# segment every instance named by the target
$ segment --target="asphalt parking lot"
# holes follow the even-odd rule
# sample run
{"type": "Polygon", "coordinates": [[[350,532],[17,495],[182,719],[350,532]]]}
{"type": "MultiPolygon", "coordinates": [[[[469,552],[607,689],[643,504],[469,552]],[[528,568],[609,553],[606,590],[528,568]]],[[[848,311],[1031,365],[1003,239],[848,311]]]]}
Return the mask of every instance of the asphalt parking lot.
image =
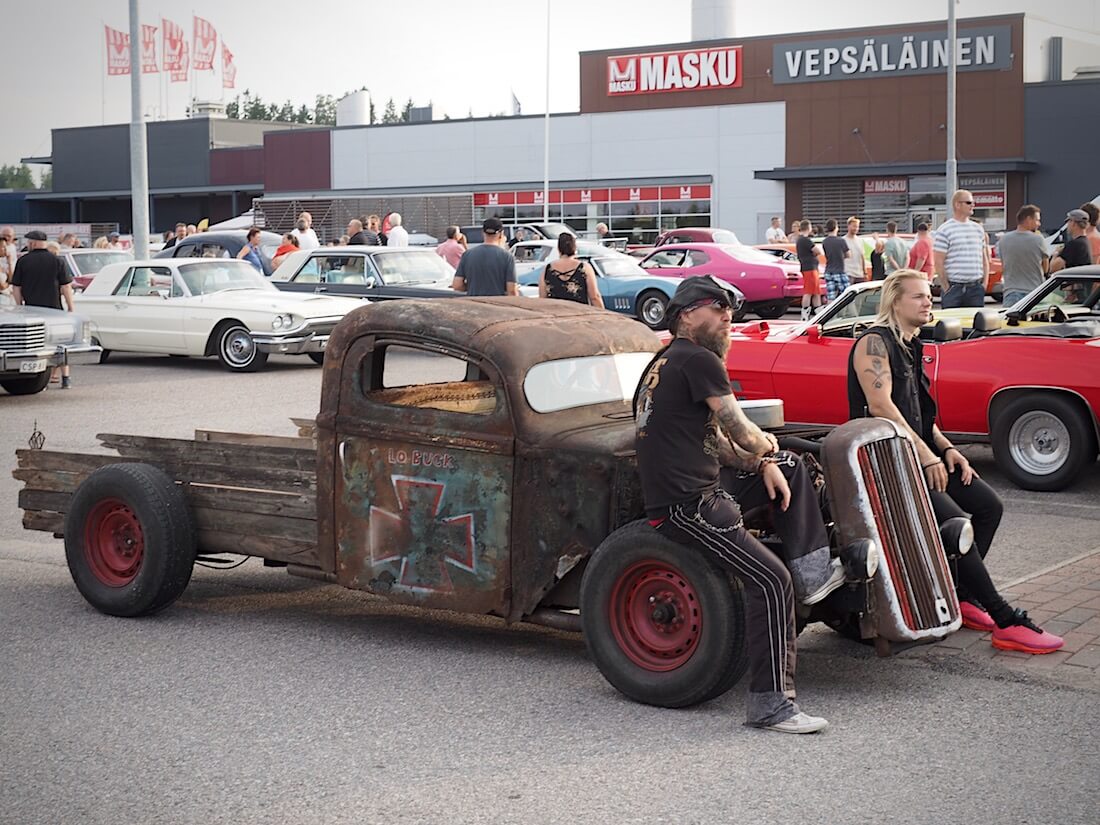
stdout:
{"type": "MultiPolygon", "coordinates": [[[[800,643],[800,699],[808,711],[830,717],[832,729],[818,737],[788,737],[744,729],[741,686],[717,701],[688,711],[660,711],[626,702],[603,681],[577,636],[487,619],[419,612],[247,563],[234,571],[199,570],[181,601],[158,617],[117,620],[92,611],[72,587],[59,540],[22,530],[10,468],[37,423],[49,449],[95,451],[97,432],[189,437],[196,428],[293,435],[290,417],[310,417],[317,412],[321,370],[303,358],[273,357],[261,374],[229,375],[213,360],[116,355],[105,365],[75,369],[73,390],[2,398],[4,471],[0,476],[0,613],[5,625],[0,646],[0,823],[217,822],[820,822],[1096,822],[1100,749],[1093,729],[1100,685],[1020,673],[988,660],[922,655],[881,660],[823,628],[810,628],[800,643]]],[[[1100,464],[1069,491],[1047,495],[1014,489],[999,476],[987,447],[967,447],[972,462],[1006,499],[1005,520],[988,564],[997,582],[1009,583],[1100,550],[1100,464]]],[[[410,376],[432,370],[427,359],[408,358],[410,376]]]]}

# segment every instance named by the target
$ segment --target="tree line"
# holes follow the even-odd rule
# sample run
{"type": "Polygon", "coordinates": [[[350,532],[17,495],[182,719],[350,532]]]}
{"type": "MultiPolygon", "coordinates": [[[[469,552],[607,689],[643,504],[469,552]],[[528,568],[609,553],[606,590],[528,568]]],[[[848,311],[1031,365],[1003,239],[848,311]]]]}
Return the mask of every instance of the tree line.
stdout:
{"type": "Polygon", "coordinates": [[[38,189],[49,190],[52,185],[52,171],[42,172],[38,186],[34,181],[31,169],[25,164],[13,165],[0,165],[0,189],[29,190],[38,189]]]}
{"type": "MultiPolygon", "coordinates": [[[[289,99],[282,103],[268,102],[246,90],[227,105],[226,114],[228,118],[268,121],[276,121],[320,125],[335,125],[337,97],[317,94],[313,107],[303,104],[296,106],[289,99]]],[[[414,104],[410,97],[399,113],[392,97],[386,102],[380,121],[377,118],[373,99],[369,100],[369,124],[381,123],[385,124],[409,122],[414,104]]]]}

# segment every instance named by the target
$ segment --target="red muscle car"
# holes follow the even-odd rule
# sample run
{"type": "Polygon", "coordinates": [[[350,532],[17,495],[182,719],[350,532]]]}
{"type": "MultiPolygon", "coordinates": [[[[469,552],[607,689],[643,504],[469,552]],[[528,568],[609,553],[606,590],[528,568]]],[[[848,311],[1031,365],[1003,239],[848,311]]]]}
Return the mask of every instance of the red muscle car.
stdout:
{"type": "MultiPolygon", "coordinates": [[[[1096,461],[1100,436],[1097,419],[1100,408],[1100,305],[1072,307],[1057,319],[1064,323],[1005,325],[1005,314],[979,309],[965,338],[959,318],[942,318],[922,330],[925,366],[938,407],[938,425],[954,442],[991,443],[998,466],[1020,487],[1033,490],[1060,490],[1096,461]]],[[[848,419],[847,370],[849,354],[860,332],[874,322],[882,282],[855,284],[809,322],[755,322],[734,327],[726,365],[735,394],[741,399],[782,398],[787,424],[839,425],[848,419]]]]}

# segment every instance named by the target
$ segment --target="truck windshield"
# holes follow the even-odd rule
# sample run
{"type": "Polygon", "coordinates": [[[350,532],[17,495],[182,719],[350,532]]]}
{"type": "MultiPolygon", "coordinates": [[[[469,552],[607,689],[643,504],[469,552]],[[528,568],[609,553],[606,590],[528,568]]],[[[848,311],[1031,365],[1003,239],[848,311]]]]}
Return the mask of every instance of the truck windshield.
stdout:
{"type": "Polygon", "coordinates": [[[540,413],[548,413],[585,406],[632,399],[642,373],[653,357],[652,352],[633,352],[564,359],[540,363],[531,368],[524,379],[524,393],[531,408],[540,413]]]}

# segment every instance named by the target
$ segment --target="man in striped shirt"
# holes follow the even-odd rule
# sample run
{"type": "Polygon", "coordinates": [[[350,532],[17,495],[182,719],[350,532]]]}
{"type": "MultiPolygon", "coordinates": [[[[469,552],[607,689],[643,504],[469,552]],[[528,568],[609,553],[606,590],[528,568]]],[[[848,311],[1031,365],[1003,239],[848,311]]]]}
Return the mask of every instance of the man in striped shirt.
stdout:
{"type": "Polygon", "coordinates": [[[936,274],[942,289],[941,305],[944,309],[959,307],[983,307],[989,271],[989,258],[985,232],[981,225],[971,219],[974,208],[974,199],[972,193],[966,190],[957,190],[952,197],[953,218],[947,221],[935,231],[933,248],[936,274]]]}

